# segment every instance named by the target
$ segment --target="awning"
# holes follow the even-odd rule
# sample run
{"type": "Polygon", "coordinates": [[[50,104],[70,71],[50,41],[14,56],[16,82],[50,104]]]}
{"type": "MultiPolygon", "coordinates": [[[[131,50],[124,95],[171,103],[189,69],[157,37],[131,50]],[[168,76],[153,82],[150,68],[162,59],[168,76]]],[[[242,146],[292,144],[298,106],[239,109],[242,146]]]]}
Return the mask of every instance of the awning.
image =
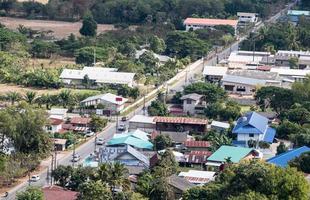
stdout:
{"type": "Polygon", "coordinates": [[[218,167],[222,165],[222,163],[214,162],[209,162],[211,161],[207,162],[206,161],[205,165],[210,166],[218,166],[218,167]]]}

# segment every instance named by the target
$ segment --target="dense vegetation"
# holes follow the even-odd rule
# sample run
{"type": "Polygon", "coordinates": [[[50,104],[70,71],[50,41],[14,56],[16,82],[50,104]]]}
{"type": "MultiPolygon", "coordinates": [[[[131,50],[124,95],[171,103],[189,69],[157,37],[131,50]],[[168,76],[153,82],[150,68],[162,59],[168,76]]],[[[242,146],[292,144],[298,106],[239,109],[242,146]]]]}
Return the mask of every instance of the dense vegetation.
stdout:
{"type": "Polygon", "coordinates": [[[263,17],[270,15],[274,8],[276,8],[275,4],[288,2],[288,0],[272,0],[268,1],[246,0],[171,0],[119,0],[95,0],[91,1],[75,0],[61,1],[63,0],[50,0],[48,4],[44,5],[36,2],[30,2],[17,3],[16,0],[9,0],[0,3],[0,8],[3,12],[4,15],[19,15],[30,18],[42,18],[62,20],[80,20],[89,9],[98,23],[125,23],[129,24],[144,23],[149,23],[153,22],[157,23],[170,22],[174,24],[178,27],[182,27],[182,20],[187,17],[192,16],[227,18],[235,16],[237,12],[241,11],[246,12],[253,12],[258,13],[263,17]]]}
{"type": "Polygon", "coordinates": [[[254,43],[255,41],[255,47],[256,51],[268,51],[274,53],[278,50],[310,50],[310,21],[302,17],[298,25],[296,26],[292,25],[291,23],[285,22],[274,24],[268,27],[261,28],[257,34],[250,34],[249,38],[242,43],[241,48],[245,50],[253,50],[254,43]]]}
{"type": "Polygon", "coordinates": [[[187,191],[184,196],[184,200],[199,200],[203,199],[208,200],[219,200],[223,199],[236,200],[248,199],[263,200],[271,199],[278,200],[283,200],[294,199],[305,200],[309,198],[309,186],[302,173],[298,173],[296,169],[288,168],[281,168],[268,164],[254,161],[231,165],[217,176],[215,181],[202,187],[195,187],[187,191]]]}

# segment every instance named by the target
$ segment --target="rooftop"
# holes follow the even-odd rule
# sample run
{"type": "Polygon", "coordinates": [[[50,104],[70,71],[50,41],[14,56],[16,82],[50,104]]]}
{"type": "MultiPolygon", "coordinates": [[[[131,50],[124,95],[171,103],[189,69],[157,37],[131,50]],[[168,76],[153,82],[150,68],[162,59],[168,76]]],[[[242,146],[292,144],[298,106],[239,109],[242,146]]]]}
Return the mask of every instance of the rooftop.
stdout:
{"type": "Polygon", "coordinates": [[[53,125],[61,125],[64,121],[62,119],[54,118],[49,118],[50,124],[53,125]]]}
{"type": "Polygon", "coordinates": [[[259,134],[263,134],[265,133],[267,128],[268,128],[268,118],[265,117],[255,112],[249,112],[244,115],[237,120],[237,123],[231,132],[239,134],[240,133],[248,133],[259,134]]]}
{"type": "Polygon", "coordinates": [[[245,16],[254,17],[258,14],[256,13],[241,12],[237,12],[237,16],[245,16]]]}
{"type": "Polygon", "coordinates": [[[189,181],[190,182],[194,184],[204,184],[209,182],[215,179],[215,172],[211,171],[206,171],[194,170],[190,170],[187,172],[180,172],[178,176],[183,177],[189,181]]]}
{"type": "Polygon", "coordinates": [[[223,145],[208,158],[208,161],[224,162],[227,160],[224,160],[230,158],[233,163],[237,163],[248,155],[254,150],[250,148],[239,147],[229,146],[223,145]]]}
{"type": "Polygon", "coordinates": [[[155,124],[154,119],[154,117],[151,117],[143,115],[136,115],[132,117],[129,121],[130,122],[142,123],[151,124],[155,124]]]}
{"type": "Polygon", "coordinates": [[[309,152],[310,152],[310,148],[306,146],[305,146],[295,149],[289,151],[276,156],[271,158],[266,161],[269,163],[274,164],[281,167],[286,167],[288,166],[288,162],[292,160],[297,157],[299,157],[302,153],[309,152]]]}
{"type": "Polygon", "coordinates": [[[105,93],[107,94],[103,94],[89,97],[82,101],[82,103],[85,103],[86,102],[100,99],[111,103],[113,104],[122,105],[124,104],[129,100],[127,99],[117,95],[115,95],[111,93],[105,93]]]}
{"type": "Polygon", "coordinates": [[[270,72],[255,70],[230,70],[226,73],[229,75],[238,76],[249,78],[265,80],[278,80],[278,73],[274,72],[270,72]]]}
{"type": "Polygon", "coordinates": [[[287,14],[290,15],[302,15],[309,16],[310,15],[310,11],[300,10],[288,10],[287,14]]]}
{"type": "Polygon", "coordinates": [[[70,119],[70,123],[73,124],[81,124],[85,125],[89,123],[90,123],[91,119],[92,118],[84,117],[73,117],[70,119]]]}
{"type": "Polygon", "coordinates": [[[193,100],[198,101],[204,96],[202,95],[201,95],[194,93],[190,93],[192,94],[183,95],[181,98],[181,100],[189,99],[193,100]]]}
{"type": "Polygon", "coordinates": [[[279,74],[279,75],[290,76],[307,76],[305,75],[310,74],[310,70],[293,69],[279,68],[271,68],[270,72],[275,72],[279,74]]]}
{"type": "Polygon", "coordinates": [[[211,143],[208,141],[186,141],[184,145],[186,146],[184,147],[200,147],[207,148],[211,146],[211,143]]]}
{"type": "Polygon", "coordinates": [[[208,121],[204,119],[195,118],[179,117],[162,117],[158,116],[154,118],[154,121],[157,123],[165,123],[182,124],[190,124],[203,125],[207,125],[208,123],[208,121]]]}
{"type": "Polygon", "coordinates": [[[193,151],[185,153],[184,157],[185,161],[186,162],[190,163],[194,163],[199,164],[206,163],[209,156],[212,155],[212,152],[208,151],[193,151]]]}
{"type": "Polygon", "coordinates": [[[143,149],[153,149],[153,145],[151,142],[143,140],[139,138],[135,137],[131,135],[124,134],[118,134],[120,135],[115,135],[112,139],[108,141],[107,145],[113,146],[124,145],[130,145],[136,148],[143,149]]]}
{"type": "Polygon", "coordinates": [[[196,185],[194,185],[185,179],[181,177],[179,177],[175,175],[170,175],[172,176],[168,177],[168,183],[172,186],[184,192],[189,189],[195,186],[196,185]]]}
{"type": "Polygon", "coordinates": [[[185,18],[184,24],[199,25],[224,25],[237,26],[238,22],[238,20],[221,19],[217,19],[203,18],[187,18],[186,20],[185,18]]]}
{"type": "Polygon", "coordinates": [[[76,200],[77,198],[78,192],[73,191],[65,189],[61,187],[53,185],[53,186],[44,187],[42,190],[44,194],[44,199],[47,200],[55,200],[55,197],[60,200],[76,200]]]}
{"type": "Polygon", "coordinates": [[[211,124],[211,126],[214,126],[223,128],[228,129],[230,126],[230,124],[225,122],[221,122],[219,121],[213,120],[211,124]]]}
{"type": "Polygon", "coordinates": [[[266,84],[266,80],[257,79],[253,78],[249,78],[240,76],[229,75],[225,75],[222,80],[224,82],[237,83],[242,84],[255,86],[259,85],[263,85],[262,86],[266,84]]]}
{"type": "Polygon", "coordinates": [[[205,76],[209,75],[218,76],[224,76],[226,73],[228,69],[227,67],[223,67],[209,66],[204,66],[203,75],[205,76]]]}

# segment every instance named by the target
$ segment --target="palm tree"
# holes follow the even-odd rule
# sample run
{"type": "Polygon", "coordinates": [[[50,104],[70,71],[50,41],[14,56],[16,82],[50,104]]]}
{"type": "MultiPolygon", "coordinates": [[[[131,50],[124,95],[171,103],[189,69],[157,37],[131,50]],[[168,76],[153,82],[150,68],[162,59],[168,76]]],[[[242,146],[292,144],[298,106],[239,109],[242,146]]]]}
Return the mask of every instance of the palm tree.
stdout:
{"type": "Polygon", "coordinates": [[[114,163],[105,163],[101,165],[100,166],[97,173],[98,173],[98,178],[103,182],[107,182],[110,187],[112,193],[114,193],[116,187],[120,187],[125,191],[130,189],[130,183],[127,177],[128,171],[123,164],[122,164],[118,162],[114,163]]]}
{"type": "Polygon", "coordinates": [[[36,98],[36,92],[31,91],[27,91],[25,95],[24,96],[24,100],[29,104],[33,104],[35,102],[36,98]]]}
{"type": "Polygon", "coordinates": [[[36,101],[39,105],[40,107],[43,103],[44,104],[46,105],[46,109],[49,110],[51,104],[52,106],[53,102],[53,99],[51,95],[49,94],[43,94],[43,95],[37,98],[36,101]]]}
{"type": "Polygon", "coordinates": [[[69,104],[72,102],[72,97],[73,97],[70,90],[63,90],[59,93],[58,97],[64,108],[66,108],[68,105],[69,104]]]}
{"type": "Polygon", "coordinates": [[[14,91],[12,92],[8,92],[6,95],[6,99],[11,102],[11,103],[13,106],[15,102],[20,100],[21,98],[21,96],[18,92],[14,91]]]}

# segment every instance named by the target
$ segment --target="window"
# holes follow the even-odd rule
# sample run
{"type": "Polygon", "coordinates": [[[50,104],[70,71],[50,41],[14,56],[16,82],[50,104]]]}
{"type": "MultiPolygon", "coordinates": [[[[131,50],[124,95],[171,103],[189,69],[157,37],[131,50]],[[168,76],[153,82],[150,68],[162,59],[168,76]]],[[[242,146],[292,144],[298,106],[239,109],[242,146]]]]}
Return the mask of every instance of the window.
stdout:
{"type": "Polygon", "coordinates": [[[249,134],[249,137],[254,137],[254,134],[249,134]]]}
{"type": "Polygon", "coordinates": [[[187,99],[186,102],[187,104],[191,104],[192,103],[191,99],[187,99]]]}
{"type": "Polygon", "coordinates": [[[236,91],[241,92],[245,92],[246,90],[245,86],[237,86],[236,91]]]}

